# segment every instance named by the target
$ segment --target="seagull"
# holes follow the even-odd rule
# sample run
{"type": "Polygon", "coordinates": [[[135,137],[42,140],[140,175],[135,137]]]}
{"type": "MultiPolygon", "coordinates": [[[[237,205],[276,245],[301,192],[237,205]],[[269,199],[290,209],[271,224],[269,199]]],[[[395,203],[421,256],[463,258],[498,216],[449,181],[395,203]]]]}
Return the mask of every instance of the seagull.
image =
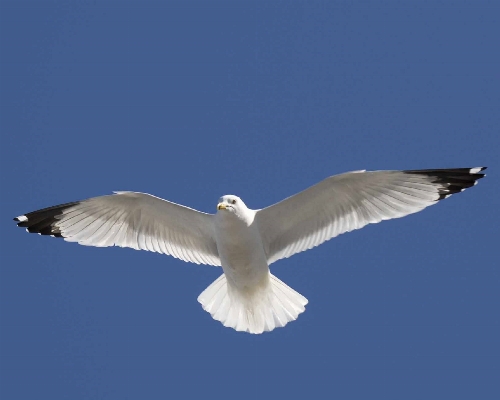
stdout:
{"type": "Polygon", "coordinates": [[[31,212],[14,218],[19,227],[25,227],[28,232],[57,237],[83,245],[100,247],[117,246],[162,253],[189,262],[223,267],[223,273],[197,297],[202,306],[214,319],[235,330],[257,334],[283,327],[304,312],[308,300],[272,274],[269,267],[272,263],[317,246],[343,233],[362,228],[368,224],[405,216],[419,211],[469,187],[485,176],[482,172],[486,167],[452,169],[356,171],[331,176],[301,192],[263,209],[249,209],[238,195],[224,195],[218,201],[216,214],[209,214],[144,193],[123,191],[108,195],[58,205],[31,212]]]}

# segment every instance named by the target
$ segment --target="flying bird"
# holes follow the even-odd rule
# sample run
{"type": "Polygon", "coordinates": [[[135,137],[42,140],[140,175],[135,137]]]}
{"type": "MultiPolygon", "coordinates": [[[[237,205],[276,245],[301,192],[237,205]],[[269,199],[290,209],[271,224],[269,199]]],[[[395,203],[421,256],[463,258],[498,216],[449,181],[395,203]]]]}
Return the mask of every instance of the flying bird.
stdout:
{"type": "Polygon", "coordinates": [[[412,214],[476,184],[486,167],[471,168],[421,170],[355,171],[332,176],[301,192],[266,208],[255,210],[249,209],[241,199],[234,195],[224,195],[219,200],[216,214],[207,214],[148,194],[136,192],[122,192],[54,206],[31,212],[14,218],[20,227],[25,227],[28,232],[57,237],[84,245],[101,247],[118,246],[167,254],[187,262],[221,266],[224,273],[197,297],[202,307],[225,326],[241,331],[257,334],[283,326],[296,319],[305,309],[307,299],[270,273],[269,266],[276,261],[315,247],[340,234],[361,228],[368,224],[412,214]]]}

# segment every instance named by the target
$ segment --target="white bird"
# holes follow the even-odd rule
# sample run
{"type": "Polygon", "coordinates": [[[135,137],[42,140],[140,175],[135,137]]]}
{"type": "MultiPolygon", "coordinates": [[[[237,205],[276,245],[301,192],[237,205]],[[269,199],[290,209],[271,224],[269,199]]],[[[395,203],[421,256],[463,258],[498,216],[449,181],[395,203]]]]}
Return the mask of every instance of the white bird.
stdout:
{"type": "Polygon", "coordinates": [[[117,246],[163,253],[192,263],[222,266],[223,274],[202,292],[198,299],[204,309],[225,326],[241,331],[257,334],[284,326],[304,311],[308,300],[270,273],[269,265],[276,261],[312,248],[340,234],[361,228],[368,224],[409,215],[476,184],[485,175],[481,173],[486,167],[471,168],[393,171],[356,171],[332,176],[305,190],[271,206],[258,210],[249,209],[239,197],[232,195],[220,197],[216,215],[208,214],[143,193],[123,192],[55,206],[36,211],[14,218],[20,227],[26,227],[28,232],[63,238],[67,241],[97,247],[117,246]]]}

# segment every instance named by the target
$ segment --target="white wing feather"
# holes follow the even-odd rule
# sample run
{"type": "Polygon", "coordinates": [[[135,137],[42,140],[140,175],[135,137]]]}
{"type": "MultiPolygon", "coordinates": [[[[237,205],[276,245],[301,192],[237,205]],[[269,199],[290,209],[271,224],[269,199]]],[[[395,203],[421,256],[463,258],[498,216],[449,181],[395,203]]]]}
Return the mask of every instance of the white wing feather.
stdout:
{"type": "Polygon", "coordinates": [[[16,218],[20,226],[25,226],[29,232],[61,236],[67,241],[84,245],[100,247],[117,246],[150,251],[166,254],[188,262],[221,266],[214,237],[212,215],[203,213],[187,207],[170,202],[148,194],[135,192],[116,192],[115,195],[103,196],[36,211],[16,218]]]}
{"type": "Polygon", "coordinates": [[[419,211],[452,194],[463,190],[475,184],[477,179],[482,178],[484,174],[479,174],[483,167],[444,170],[438,170],[351,172],[330,177],[299,193],[269,207],[257,211],[256,220],[270,264],[278,260],[314,247],[340,234],[361,228],[368,224],[405,216],[419,211]]]}

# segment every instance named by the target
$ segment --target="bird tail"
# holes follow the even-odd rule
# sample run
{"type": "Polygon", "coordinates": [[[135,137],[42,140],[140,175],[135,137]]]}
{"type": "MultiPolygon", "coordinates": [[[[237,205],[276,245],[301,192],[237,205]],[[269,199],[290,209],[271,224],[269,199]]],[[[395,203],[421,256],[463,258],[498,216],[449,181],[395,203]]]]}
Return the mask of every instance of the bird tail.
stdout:
{"type": "Polygon", "coordinates": [[[209,286],[199,295],[198,299],[205,311],[209,312],[214,319],[219,321],[225,326],[241,331],[257,334],[267,331],[271,331],[276,328],[285,326],[289,322],[295,320],[305,309],[305,305],[309,302],[306,298],[291,288],[273,275],[269,273],[269,279],[260,287],[250,292],[242,292],[228,284],[226,276],[223,274],[209,286]]]}

